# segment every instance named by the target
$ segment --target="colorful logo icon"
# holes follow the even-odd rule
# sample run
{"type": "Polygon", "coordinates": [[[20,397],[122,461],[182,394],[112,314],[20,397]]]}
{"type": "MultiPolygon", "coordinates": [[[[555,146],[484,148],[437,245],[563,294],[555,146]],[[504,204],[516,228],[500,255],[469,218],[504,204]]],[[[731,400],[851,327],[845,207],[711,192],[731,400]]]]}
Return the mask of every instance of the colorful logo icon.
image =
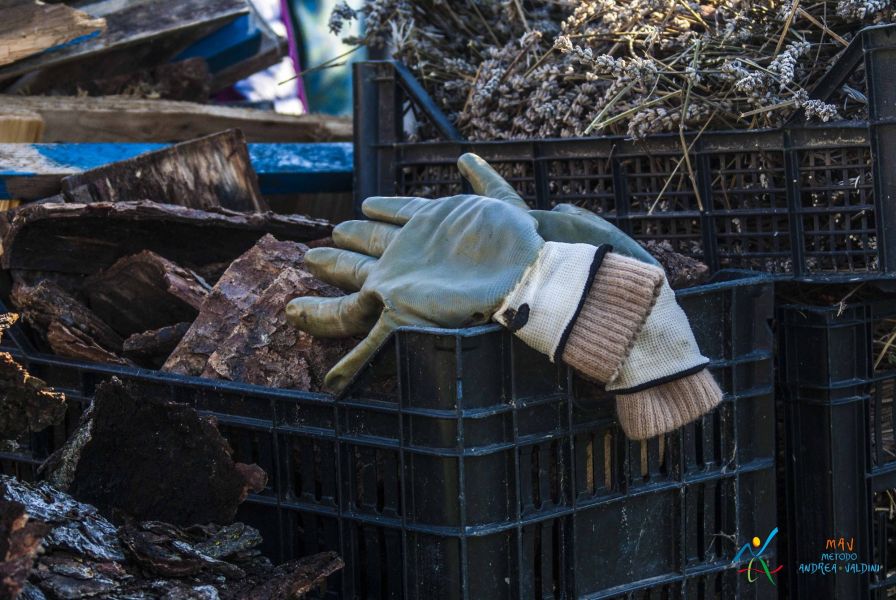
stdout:
{"type": "Polygon", "coordinates": [[[772,585],[776,585],[774,575],[783,569],[783,565],[778,565],[775,569],[771,570],[766,560],[762,555],[765,551],[778,532],[777,526],[770,533],[764,542],[758,537],[752,538],[752,545],[748,543],[743,546],[732,561],[736,564],[741,558],[745,552],[749,551],[752,557],[746,567],[738,570],[738,573],[746,573],[748,581],[752,583],[758,580],[763,572],[772,585]],[[758,551],[753,549],[758,547],[758,551]]]}

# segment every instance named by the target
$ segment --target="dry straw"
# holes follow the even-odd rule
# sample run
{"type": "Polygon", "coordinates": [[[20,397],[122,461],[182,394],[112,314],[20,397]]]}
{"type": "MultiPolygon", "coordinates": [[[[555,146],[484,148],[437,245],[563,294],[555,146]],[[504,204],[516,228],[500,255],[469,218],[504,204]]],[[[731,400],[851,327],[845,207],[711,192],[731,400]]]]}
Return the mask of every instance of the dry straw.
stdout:
{"type": "Polygon", "coordinates": [[[351,42],[390,49],[397,58],[407,64],[466,137],[476,140],[564,137],[603,134],[623,134],[638,138],[656,132],[777,126],[801,107],[807,118],[820,121],[861,116],[866,106],[857,85],[848,85],[828,103],[810,99],[808,91],[862,26],[894,20],[896,0],[775,0],[690,2],[677,0],[368,0],[358,12],[341,4],[332,15],[331,28],[338,32],[343,21],[360,16],[364,19],[366,35],[351,42]]]}

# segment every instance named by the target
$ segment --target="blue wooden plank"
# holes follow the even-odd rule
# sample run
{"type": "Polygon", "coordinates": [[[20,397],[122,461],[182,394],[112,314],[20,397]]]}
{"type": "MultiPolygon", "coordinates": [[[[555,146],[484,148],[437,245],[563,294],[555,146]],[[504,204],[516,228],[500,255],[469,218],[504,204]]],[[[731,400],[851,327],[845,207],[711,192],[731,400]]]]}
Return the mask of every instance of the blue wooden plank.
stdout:
{"type": "Polygon", "coordinates": [[[262,41],[262,31],[256,26],[253,15],[244,15],[191,45],[172,60],[177,61],[197,57],[204,58],[208,64],[210,72],[216,73],[230,66],[250,58],[259,51],[262,41]]]}
{"type": "MultiPolygon", "coordinates": [[[[33,200],[56,192],[48,190],[54,186],[58,189],[58,181],[66,175],[91,169],[110,163],[128,159],[144,153],[166,147],[168,144],[142,143],[73,143],[69,144],[0,144],[0,199],[15,198],[33,200]]],[[[248,145],[253,167],[258,175],[261,192],[266,195],[350,191],[352,187],[353,155],[352,143],[253,143],[248,145]]]]}

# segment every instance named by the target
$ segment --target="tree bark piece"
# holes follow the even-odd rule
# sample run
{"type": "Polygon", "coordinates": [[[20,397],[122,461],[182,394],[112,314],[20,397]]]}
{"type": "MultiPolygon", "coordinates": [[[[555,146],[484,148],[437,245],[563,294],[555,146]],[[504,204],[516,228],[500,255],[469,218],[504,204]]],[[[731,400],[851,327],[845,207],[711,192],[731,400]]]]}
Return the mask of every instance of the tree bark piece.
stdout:
{"type": "Polygon", "coordinates": [[[238,127],[248,142],[317,142],[348,141],[352,140],[352,123],[350,118],[318,114],[289,115],[255,109],[192,103],[183,101],[151,99],[111,95],[100,97],[44,96],[24,96],[0,95],[0,103],[4,111],[13,109],[30,111],[43,118],[44,130],[43,139],[49,142],[166,142],[187,140],[238,127]]]}
{"type": "Polygon", "coordinates": [[[136,397],[118,379],[99,385],[91,408],[86,412],[76,433],[47,463],[48,481],[81,501],[95,505],[101,512],[118,511],[140,520],[160,520],[176,524],[213,523],[225,524],[231,522],[239,505],[250,491],[260,491],[259,484],[267,480],[257,465],[238,468],[231,456],[231,450],[213,422],[200,416],[189,406],[146,396],[136,397]]]}
{"type": "Polygon", "coordinates": [[[7,546],[7,554],[24,559],[15,565],[12,560],[0,564],[0,572],[18,574],[18,580],[0,580],[0,599],[13,597],[1,595],[18,583],[23,592],[21,598],[137,598],[175,600],[194,600],[216,598],[223,600],[295,600],[303,597],[344,565],[334,552],[324,552],[275,567],[255,549],[263,541],[258,531],[240,522],[225,526],[203,524],[184,528],[158,521],[137,522],[130,520],[118,527],[97,513],[96,509],[45,483],[31,484],[0,475],[0,550],[7,546]]]}
{"type": "Polygon", "coordinates": [[[35,2],[30,2],[3,9],[3,18],[0,22],[0,66],[10,64],[32,55],[49,51],[66,43],[100,33],[107,26],[103,18],[92,18],[85,13],[61,4],[47,4],[35,2]]]}
{"type": "MultiPolygon", "coordinates": [[[[30,375],[25,368],[15,361],[10,354],[4,352],[0,354],[0,440],[15,440],[30,432],[40,431],[51,425],[59,422],[64,418],[66,411],[66,403],[64,395],[49,388],[44,381],[30,375]]],[[[18,315],[14,313],[0,314],[0,336],[18,320],[18,315]]],[[[0,551],[0,560],[4,555],[0,551]]]]}
{"type": "Polygon", "coordinates": [[[257,299],[241,314],[237,325],[210,357],[202,373],[203,377],[218,378],[278,388],[288,388],[319,391],[327,371],[355,345],[355,339],[329,339],[315,338],[285,322],[285,307],[290,300],[302,296],[317,296],[332,297],[344,295],[342,291],[315,278],[300,266],[305,250],[298,244],[286,243],[295,246],[296,262],[284,270],[258,294],[257,299]]]}
{"type": "Polygon", "coordinates": [[[271,235],[266,235],[256,245],[234,261],[217,282],[204,303],[198,316],[184,338],[163,366],[163,370],[188,375],[201,375],[209,358],[236,328],[242,315],[248,312],[259,296],[282,272],[303,261],[304,251],[302,245],[279,241],[271,235]]]}
{"type": "Polygon", "coordinates": [[[102,347],[94,340],[78,329],[65,325],[55,320],[49,324],[46,335],[46,339],[53,353],[60,356],[94,362],[125,365],[131,365],[131,362],[102,347]]]}
{"type": "Polygon", "coordinates": [[[212,212],[143,201],[87,204],[45,203],[24,206],[16,210],[10,219],[9,213],[0,216],[0,231],[3,252],[0,262],[1,268],[91,274],[108,267],[122,257],[149,249],[184,267],[196,270],[207,264],[232,261],[250,248],[265,234],[270,233],[282,239],[302,241],[325,237],[333,228],[328,222],[295,215],[278,215],[271,213],[240,213],[223,210],[212,212]]]}
{"type": "Polygon", "coordinates": [[[0,600],[13,600],[18,597],[24,587],[41,547],[41,542],[50,529],[46,524],[29,519],[22,503],[0,500],[0,600]]]}
{"type": "Polygon", "coordinates": [[[708,266],[697,259],[676,252],[668,241],[649,240],[641,243],[645,248],[663,267],[670,285],[674,289],[682,289],[703,283],[708,280],[710,275],[708,266]]]}
{"type": "Polygon", "coordinates": [[[32,287],[14,285],[11,295],[12,303],[21,311],[24,321],[46,340],[54,322],[62,328],[56,327],[57,335],[65,335],[65,330],[71,335],[83,339],[89,339],[102,349],[116,354],[122,351],[123,338],[96,316],[93,312],[55,283],[48,281],[43,281],[32,287]]]}
{"type": "Polygon", "coordinates": [[[188,321],[169,326],[132,335],[124,341],[123,352],[126,357],[139,363],[154,368],[161,368],[165,361],[177,346],[191,326],[188,321]]]}
{"type": "Polygon", "coordinates": [[[188,375],[199,375],[270,386],[304,389],[319,389],[327,369],[350,349],[352,342],[345,340],[316,340],[292,327],[285,320],[285,306],[289,300],[302,295],[333,296],[343,295],[341,291],[314,278],[301,267],[307,246],[291,242],[279,241],[270,235],[264,237],[250,250],[234,262],[222,276],[204,303],[199,315],[181,342],[164,364],[163,370],[188,375]]]}
{"type": "Polygon", "coordinates": [[[211,287],[196,274],[150,251],[145,251],[118,260],[109,268],[87,279],[84,284],[84,293],[88,299],[91,310],[123,337],[139,333],[193,320],[211,287]]]}
{"type": "Polygon", "coordinates": [[[258,212],[270,210],[259,191],[257,177],[252,167],[244,135],[238,130],[233,129],[190,141],[184,142],[126,160],[109,164],[66,177],[62,181],[62,193],[66,201],[80,203],[148,200],[205,210],[223,208],[237,211],[258,212]]]}

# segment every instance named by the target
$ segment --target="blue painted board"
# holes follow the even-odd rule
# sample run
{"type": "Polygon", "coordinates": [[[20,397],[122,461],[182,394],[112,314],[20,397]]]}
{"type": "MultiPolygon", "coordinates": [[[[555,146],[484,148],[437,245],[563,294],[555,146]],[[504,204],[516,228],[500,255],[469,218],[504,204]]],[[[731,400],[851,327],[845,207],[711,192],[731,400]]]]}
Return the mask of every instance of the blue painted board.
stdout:
{"type": "MultiPolygon", "coordinates": [[[[129,158],[164,147],[168,144],[146,143],[73,143],[69,144],[0,144],[0,199],[15,199],[32,200],[58,193],[59,181],[65,176],[129,158]]],[[[252,165],[258,175],[261,192],[265,195],[350,191],[352,187],[353,157],[353,144],[346,142],[330,143],[248,143],[252,165]]]]}
{"type": "Polygon", "coordinates": [[[177,61],[198,57],[204,58],[208,64],[210,72],[214,74],[230,66],[250,58],[258,52],[261,46],[263,34],[256,24],[254,15],[244,15],[196,42],[184,50],[172,60],[177,61]]]}

